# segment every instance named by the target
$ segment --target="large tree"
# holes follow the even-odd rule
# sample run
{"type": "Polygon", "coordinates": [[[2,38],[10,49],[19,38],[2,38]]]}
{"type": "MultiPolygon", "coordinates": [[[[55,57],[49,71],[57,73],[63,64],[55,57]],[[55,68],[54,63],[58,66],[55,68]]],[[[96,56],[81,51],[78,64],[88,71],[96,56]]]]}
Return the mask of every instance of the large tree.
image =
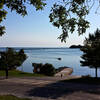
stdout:
{"type": "Polygon", "coordinates": [[[18,67],[22,65],[22,64],[26,59],[27,58],[25,52],[24,54],[24,50],[22,49],[19,51],[18,52],[11,48],[7,48],[7,50],[2,52],[0,52],[0,70],[5,70],[6,74],[6,78],[8,78],[8,70],[12,70],[17,68],[18,67]]]}
{"type": "MultiPolygon", "coordinates": [[[[70,32],[73,33],[76,28],[79,34],[80,35],[86,32],[86,30],[89,26],[89,22],[86,19],[86,15],[88,15],[90,10],[94,4],[95,2],[96,1],[96,3],[98,2],[97,8],[96,12],[99,9],[100,5],[100,0],[60,0],[56,0],[55,2],[54,0],[54,4],[52,8],[51,7],[51,12],[49,18],[50,16],[50,21],[54,26],[62,29],[62,33],[59,37],[59,40],[60,38],[63,43],[63,41],[66,42],[66,37],[68,37],[68,33],[70,32]]],[[[27,6],[26,6],[27,4],[31,5],[37,9],[35,10],[39,10],[43,9],[43,8],[46,4],[45,0],[0,0],[0,23],[6,18],[7,11],[6,8],[8,8],[12,11],[17,11],[15,12],[23,16],[27,15],[27,6]]],[[[5,26],[1,26],[0,24],[0,33],[1,37],[5,32],[5,26]]]]}
{"type": "Polygon", "coordinates": [[[84,48],[81,49],[82,52],[83,50],[83,54],[81,58],[84,60],[80,61],[82,66],[89,66],[91,68],[95,68],[96,78],[97,76],[97,69],[100,68],[100,31],[98,28],[95,33],[94,31],[94,34],[89,34],[89,38],[86,38],[84,42],[84,48]]]}
{"type": "Polygon", "coordinates": [[[48,17],[50,17],[50,21],[54,26],[62,29],[62,34],[57,38],[62,40],[60,41],[63,42],[63,41],[66,42],[66,38],[68,37],[69,33],[74,33],[76,30],[78,34],[81,35],[86,32],[86,29],[89,28],[90,24],[88,20],[86,19],[88,14],[90,13],[91,9],[91,7],[92,9],[95,3],[96,5],[95,11],[97,14],[100,6],[100,0],[60,0],[54,4],[51,10],[50,16],[48,17]]]}

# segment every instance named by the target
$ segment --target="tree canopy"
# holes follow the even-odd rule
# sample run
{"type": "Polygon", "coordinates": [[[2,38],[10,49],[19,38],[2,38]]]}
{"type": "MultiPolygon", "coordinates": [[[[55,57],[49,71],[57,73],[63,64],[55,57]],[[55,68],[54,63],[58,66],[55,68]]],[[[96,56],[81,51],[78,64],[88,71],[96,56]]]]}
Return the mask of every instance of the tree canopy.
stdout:
{"type": "Polygon", "coordinates": [[[100,68],[100,31],[98,28],[95,33],[94,31],[94,34],[90,34],[89,37],[90,38],[86,38],[84,44],[85,42],[84,46],[85,47],[80,50],[83,51],[84,54],[83,54],[81,58],[84,60],[80,61],[82,66],[89,66],[91,68],[95,68],[96,70],[96,78],[97,76],[97,68],[100,68]]]}
{"type": "MultiPolygon", "coordinates": [[[[77,30],[79,34],[80,35],[86,32],[86,29],[89,28],[89,23],[86,19],[86,15],[88,15],[90,10],[94,4],[96,0],[60,0],[58,1],[53,1],[55,2],[52,8],[51,7],[51,12],[49,16],[50,20],[50,21],[54,26],[62,29],[62,34],[58,37],[63,43],[63,41],[66,42],[66,37],[67,39],[68,35],[69,32],[72,33],[77,29],[77,30]]],[[[16,13],[21,14],[19,15],[23,16],[27,15],[27,8],[26,4],[32,5],[32,6],[36,8],[36,10],[42,10],[43,8],[46,4],[45,0],[0,0],[0,23],[6,18],[7,13],[6,8],[8,8],[12,11],[16,11],[16,13]]],[[[1,37],[5,32],[5,26],[1,26],[0,24],[0,33],[1,37]]],[[[99,8],[100,0],[97,0],[98,4],[96,11],[96,13],[99,8]]]]}
{"type": "MultiPolygon", "coordinates": [[[[19,15],[24,16],[28,14],[27,11],[26,4],[27,4],[31,5],[37,9],[35,10],[42,10],[45,5],[46,5],[45,0],[0,0],[0,23],[6,18],[7,12],[6,8],[10,9],[12,13],[12,11],[14,11],[18,14],[21,14],[19,15]]],[[[2,36],[5,32],[5,26],[0,25],[0,36],[2,36]]]]}

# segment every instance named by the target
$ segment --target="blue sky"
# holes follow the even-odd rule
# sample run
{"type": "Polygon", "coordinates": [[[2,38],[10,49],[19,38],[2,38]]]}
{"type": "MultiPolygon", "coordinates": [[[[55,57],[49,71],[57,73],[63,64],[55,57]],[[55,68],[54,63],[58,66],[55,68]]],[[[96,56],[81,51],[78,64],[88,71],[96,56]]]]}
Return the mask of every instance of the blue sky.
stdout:
{"type": "Polygon", "coordinates": [[[49,17],[50,9],[54,0],[47,0],[47,5],[44,9],[43,11],[34,11],[36,10],[32,7],[28,7],[28,16],[23,17],[17,14],[15,13],[17,12],[13,12],[11,13],[8,9],[8,13],[7,18],[2,24],[6,26],[6,33],[1,37],[0,38],[0,46],[3,47],[67,47],[73,44],[83,44],[84,38],[88,36],[88,33],[93,33],[96,29],[100,27],[100,14],[95,14],[96,7],[97,3],[92,9],[88,17],[87,18],[90,22],[91,23],[90,27],[84,35],[80,36],[78,36],[77,32],[72,33],[74,34],[69,35],[69,38],[67,38],[67,42],[66,43],[62,43],[56,38],[61,34],[61,30],[54,27],[49,21],[49,17]]]}

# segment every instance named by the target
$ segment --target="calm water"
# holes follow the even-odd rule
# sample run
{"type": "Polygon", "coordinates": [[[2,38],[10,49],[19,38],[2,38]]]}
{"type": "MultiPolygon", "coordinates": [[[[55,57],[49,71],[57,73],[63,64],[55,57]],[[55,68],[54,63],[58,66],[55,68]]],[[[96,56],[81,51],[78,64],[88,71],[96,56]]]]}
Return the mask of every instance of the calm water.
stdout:
{"type": "MultiPolygon", "coordinates": [[[[95,70],[93,69],[91,69],[87,67],[82,67],[80,66],[80,62],[81,58],[80,57],[82,54],[82,52],[78,49],[61,48],[60,48],[24,48],[25,52],[26,53],[28,58],[27,59],[23,64],[22,67],[18,68],[18,69],[23,71],[26,72],[31,72],[32,74],[33,70],[32,63],[49,63],[53,64],[55,68],[62,67],[62,66],[66,66],[70,67],[74,69],[74,72],[71,74],[76,75],[86,75],[90,74],[91,76],[95,76],[95,70]],[[57,58],[61,58],[63,59],[59,61],[57,58]]],[[[0,48],[1,51],[2,49],[2,51],[6,49],[2,48],[0,48]]],[[[18,50],[21,48],[16,48],[14,49],[18,50]]],[[[100,71],[99,69],[98,71],[100,71]]],[[[100,74],[99,75],[100,77],[100,74]]]]}

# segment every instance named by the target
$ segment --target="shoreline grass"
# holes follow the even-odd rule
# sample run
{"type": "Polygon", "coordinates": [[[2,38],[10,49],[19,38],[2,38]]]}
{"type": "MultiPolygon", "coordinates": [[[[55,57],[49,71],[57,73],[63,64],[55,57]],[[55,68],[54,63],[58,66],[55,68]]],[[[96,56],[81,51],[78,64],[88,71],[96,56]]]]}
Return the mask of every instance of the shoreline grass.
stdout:
{"type": "Polygon", "coordinates": [[[30,100],[32,99],[23,98],[19,98],[15,96],[11,95],[0,95],[0,100],[30,100]]]}
{"type": "MultiPolygon", "coordinates": [[[[42,77],[46,75],[32,73],[24,72],[17,70],[9,70],[8,75],[10,77],[31,77],[33,76],[38,77],[42,77]]],[[[5,71],[4,70],[0,70],[0,76],[5,76],[5,71]]]]}

